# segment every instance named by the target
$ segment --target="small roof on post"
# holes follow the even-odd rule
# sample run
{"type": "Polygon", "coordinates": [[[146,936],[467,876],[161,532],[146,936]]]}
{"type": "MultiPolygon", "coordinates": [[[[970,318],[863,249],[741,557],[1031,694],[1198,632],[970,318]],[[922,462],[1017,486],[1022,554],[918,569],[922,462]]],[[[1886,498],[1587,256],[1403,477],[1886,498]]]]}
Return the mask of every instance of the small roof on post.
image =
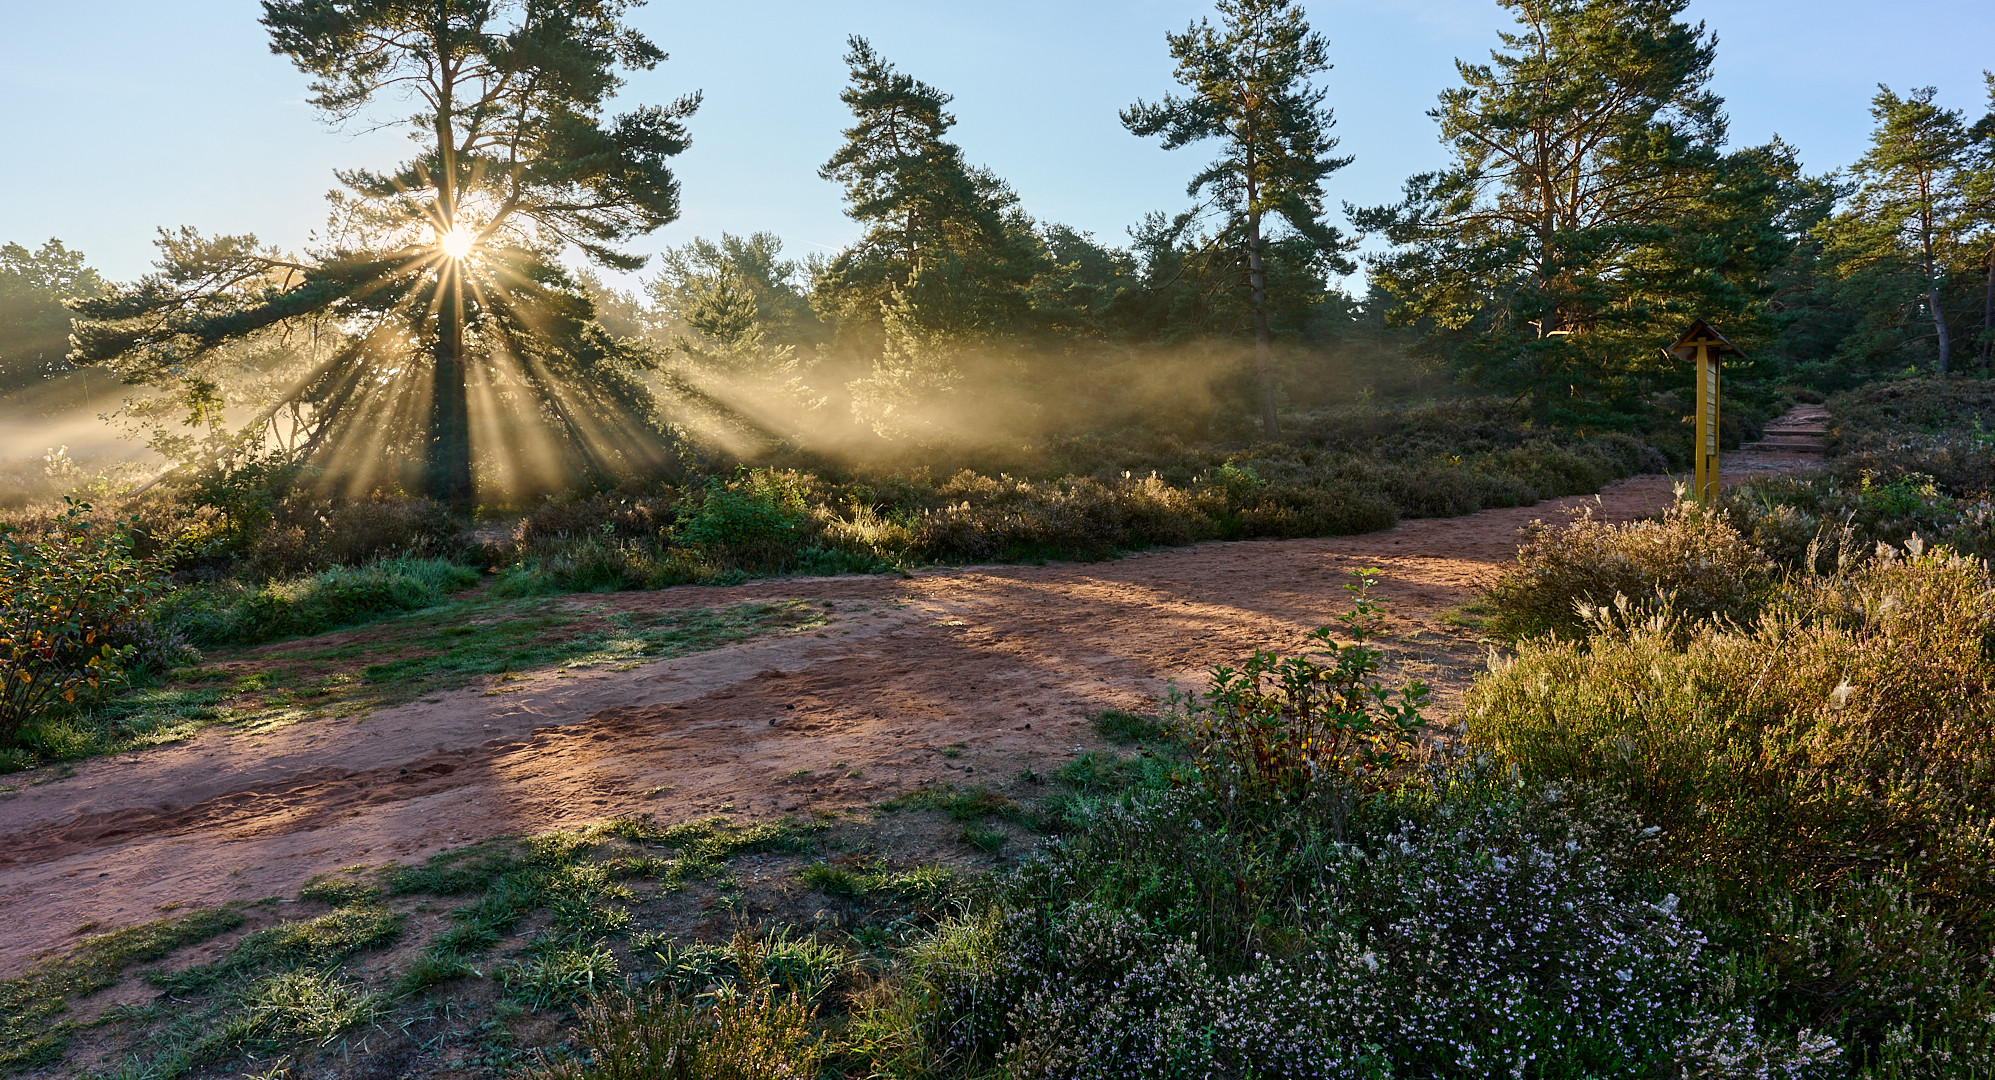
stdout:
{"type": "Polygon", "coordinates": [[[1698,319],[1669,347],[1669,351],[1679,359],[1687,361],[1695,358],[1697,346],[1701,344],[1709,347],[1710,354],[1717,356],[1729,354],[1744,356],[1743,351],[1734,345],[1705,320],[1698,319]]]}

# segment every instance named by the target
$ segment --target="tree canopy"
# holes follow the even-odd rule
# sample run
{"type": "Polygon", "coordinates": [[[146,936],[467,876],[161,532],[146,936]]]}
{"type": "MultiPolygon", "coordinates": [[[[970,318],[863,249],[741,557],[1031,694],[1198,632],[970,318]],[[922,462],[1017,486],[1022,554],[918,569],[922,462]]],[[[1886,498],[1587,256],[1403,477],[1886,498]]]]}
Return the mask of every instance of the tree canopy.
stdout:
{"type": "Polygon", "coordinates": [[[836,255],[819,275],[816,285],[819,307],[848,327],[879,327],[895,319],[923,331],[961,337],[1021,329],[1030,307],[1025,292],[1043,254],[1013,191],[989,171],[966,164],[961,148],[945,137],[957,120],[947,109],[951,96],[897,69],[860,36],[849,39],[850,84],[839,96],[855,117],[840,147],[820,169],[820,176],[844,186],[848,214],[867,228],[862,240],[836,255]]]}
{"type": "Polygon", "coordinates": [[[0,246],[0,393],[29,386],[64,368],[72,316],[64,301],[98,295],[106,286],[97,272],[86,265],[83,254],[65,247],[59,240],[50,239],[34,250],[16,242],[0,246]]]}
{"type": "Polygon", "coordinates": [[[1756,343],[1762,337],[1766,282],[1793,244],[1781,220],[1805,195],[1791,150],[1782,143],[1726,154],[1723,102],[1709,87],[1716,40],[1702,27],[1679,20],[1688,0],[1499,0],[1518,20],[1485,64],[1456,62],[1461,85],[1447,90],[1431,112],[1454,159],[1446,169],[1412,177],[1400,204],[1353,212],[1355,222],[1397,245],[1373,261],[1372,275],[1400,304],[1396,318],[1431,328],[1429,342],[1467,373],[1493,386],[1536,393],[1541,403],[1628,395],[1656,372],[1657,343],[1693,316],[1724,322],[1730,334],[1756,343]]]}

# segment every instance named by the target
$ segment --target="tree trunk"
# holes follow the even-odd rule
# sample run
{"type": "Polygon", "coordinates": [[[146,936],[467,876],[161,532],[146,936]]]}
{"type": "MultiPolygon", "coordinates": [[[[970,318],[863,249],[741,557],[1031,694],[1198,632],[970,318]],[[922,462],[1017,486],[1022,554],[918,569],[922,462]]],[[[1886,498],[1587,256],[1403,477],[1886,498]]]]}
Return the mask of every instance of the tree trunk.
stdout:
{"type": "Polygon", "coordinates": [[[1254,318],[1257,377],[1260,391],[1264,434],[1269,439],[1279,438],[1280,434],[1272,360],[1260,223],[1260,216],[1256,213],[1248,216],[1250,278],[1254,318]]]}
{"type": "Polygon", "coordinates": [[[1936,281],[1929,277],[1928,299],[1932,307],[1933,318],[1936,330],[1938,354],[1937,359],[1937,375],[1944,376],[1949,373],[1950,337],[1943,310],[1940,305],[1940,296],[1936,281]]]}
{"type": "Polygon", "coordinates": [[[457,503],[469,500],[472,490],[463,330],[465,317],[460,269],[453,265],[445,267],[437,337],[433,352],[433,384],[429,420],[425,487],[427,496],[440,501],[457,503]]]}
{"type": "Polygon", "coordinates": [[[1950,336],[1939,292],[1934,240],[1934,227],[1930,199],[1922,184],[1922,197],[1928,199],[1921,213],[1921,242],[1922,268],[1928,288],[1928,299],[1936,332],[1937,346],[1936,374],[1943,377],[1950,373],[1950,336]]]}
{"type": "Polygon", "coordinates": [[[1991,354],[1995,354],[1995,243],[1990,244],[1984,300],[1984,315],[1980,353],[1980,366],[1984,376],[1990,373],[1991,354]]]}

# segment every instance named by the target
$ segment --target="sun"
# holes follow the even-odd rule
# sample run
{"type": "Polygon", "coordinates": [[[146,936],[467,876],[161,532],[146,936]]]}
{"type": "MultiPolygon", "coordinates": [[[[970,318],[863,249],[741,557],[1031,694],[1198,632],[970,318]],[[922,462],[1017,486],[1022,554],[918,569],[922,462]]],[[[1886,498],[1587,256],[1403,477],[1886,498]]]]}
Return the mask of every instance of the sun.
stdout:
{"type": "Polygon", "coordinates": [[[445,255],[454,260],[465,259],[475,247],[476,236],[468,230],[454,228],[438,232],[436,239],[437,247],[445,255]]]}

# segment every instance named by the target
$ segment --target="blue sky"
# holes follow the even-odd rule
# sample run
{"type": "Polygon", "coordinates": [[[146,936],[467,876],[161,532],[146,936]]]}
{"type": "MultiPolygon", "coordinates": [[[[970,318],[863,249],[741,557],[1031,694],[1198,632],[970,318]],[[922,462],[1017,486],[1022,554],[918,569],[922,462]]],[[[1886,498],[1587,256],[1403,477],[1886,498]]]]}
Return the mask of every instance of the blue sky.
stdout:
{"type": "MultiPolygon", "coordinates": [[[[1203,158],[1197,149],[1165,154],[1120,129],[1118,108],[1172,89],[1162,37],[1210,8],[1192,0],[1007,0],[1003,3],[743,0],[722,4],[654,0],[631,19],[673,56],[656,71],[633,77],[625,99],[660,102],[699,88],[707,102],[693,122],[694,144],[677,167],[685,188],[685,217],[635,247],[643,252],[721,232],[776,231],[794,255],[840,246],[855,235],[834,187],[815,176],[848,119],[838,102],[845,36],[860,32],[905,70],[954,94],[960,145],[1015,186],[1030,211],[1118,243],[1145,211],[1182,206],[1184,182],[1203,158]]],[[[267,49],[253,0],[0,0],[0,242],[62,238],[114,278],[144,271],[155,227],[191,225],[206,231],[251,232],[286,247],[302,244],[320,221],[334,167],[393,162],[406,148],[399,134],[327,130],[303,102],[305,79],[267,49]]],[[[1717,89],[1727,97],[1735,143],[1786,136],[1814,172],[1844,166],[1862,151],[1875,84],[1939,86],[1943,102],[1978,117],[1985,107],[1981,69],[1995,66],[1995,5],[1983,0],[1693,0],[1689,13],[1718,33],[1717,89]]],[[[1306,5],[1314,25],[1328,36],[1336,69],[1325,78],[1345,150],[1358,160],[1330,181],[1331,200],[1371,204],[1392,199],[1406,175],[1444,162],[1425,110],[1452,80],[1454,57],[1483,58],[1509,18],[1492,0],[1317,0],[1306,5]]]]}

